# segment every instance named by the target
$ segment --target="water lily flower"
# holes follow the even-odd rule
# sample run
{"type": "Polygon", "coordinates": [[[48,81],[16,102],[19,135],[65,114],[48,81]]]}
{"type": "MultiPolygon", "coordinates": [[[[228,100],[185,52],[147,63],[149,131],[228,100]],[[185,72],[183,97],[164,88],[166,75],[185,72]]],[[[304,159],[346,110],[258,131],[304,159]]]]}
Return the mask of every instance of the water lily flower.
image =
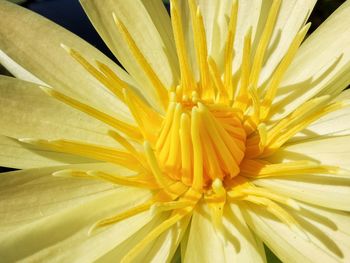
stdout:
{"type": "Polygon", "coordinates": [[[23,170],[0,174],[0,257],[2,262],[168,262],[179,257],[184,262],[266,262],[264,243],[284,262],[350,262],[350,125],[349,92],[343,91],[350,82],[350,0],[346,2],[304,41],[309,26],[306,22],[316,1],[280,0],[258,1],[237,1],[171,0],[170,17],[160,0],[81,0],[81,4],[99,33],[124,68],[120,67],[96,49],[78,37],[40,16],[6,1],[0,1],[0,61],[16,78],[0,76],[0,165],[23,170]]]}

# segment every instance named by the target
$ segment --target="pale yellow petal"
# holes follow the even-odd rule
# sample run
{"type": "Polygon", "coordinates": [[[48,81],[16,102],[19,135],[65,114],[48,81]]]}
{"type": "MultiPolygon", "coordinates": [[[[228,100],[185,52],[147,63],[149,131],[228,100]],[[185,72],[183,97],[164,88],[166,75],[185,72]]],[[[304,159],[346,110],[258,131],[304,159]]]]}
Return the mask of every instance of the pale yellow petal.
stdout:
{"type": "MultiPolygon", "coordinates": [[[[305,224],[300,220],[298,220],[308,235],[310,235],[309,240],[291,230],[286,224],[282,223],[272,216],[264,209],[257,206],[247,206],[246,209],[243,209],[245,217],[249,226],[262,240],[278,257],[283,262],[289,262],[293,263],[304,262],[319,262],[320,258],[324,262],[345,262],[339,254],[335,253],[329,249],[325,249],[324,247],[320,247],[317,242],[313,242],[314,238],[311,236],[312,231],[318,231],[314,229],[310,229],[310,226],[305,224]],[[308,228],[311,231],[308,233],[308,228]]],[[[327,238],[323,237],[323,239],[327,241],[327,238]]]]}
{"type": "MultiPolygon", "coordinates": [[[[59,26],[35,13],[6,1],[0,1],[0,49],[12,60],[40,80],[57,89],[97,107],[101,110],[116,114],[122,114],[123,111],[127,117],[128,115],[124,106],[92,76],[88,74],[84,68],[78,63],[61,47],[61,43],[78,50],[85,55],[91,60],[96,59],[106,64],[113,70],[119,74],[121,78],[130,82],[131,81],[127,74],[119,67],[104,55],[92,46],[78,37],[59,26]]],[[[12,71],[15,76],[21,77],[22,72],[12,71]]]]}
{"type": "MultiPolygon", "coordinates": [[[[142,229],[140,229],[131,236],[121,242],[115,243],[114,247],[107,253],[100,257],[97,261],[102,263],[107,262],[120,262],[123,257],[139,242],[153,229],[163,222],[167,217],[168,213],[156,215],[154,218],[150,217],[150,211],[143,213],[148,215],[150,219],[146,223],[142,229]]],[[[147,254],[151,249],[155,242],[153,241],[142,251],[140,253],[134,260],[134,262],[138,262],[143,261],[147,254]]]]}
{"type": "Polygon", "coordinates": [[[343,135],[345,136],[326,137],[322,137],[308,140],[289,145],[279,150],[275,153],[268,159],[274,162],[293,160],[308,159],[318,161],[326,165],[332,165],[342,167],[340,168],[350,169],[350,135],[343,135]]]}
{"type": "Polygon", "coordinates": [[[142,92],[155,102],[156,97],[151,83],[131,53],[129,48],[122,35],[118,30],[113,20],[112,13],[124,24],[140,50],[158,77],[168,89],[176,83],[177,83],[179,71],[169,16],[162,2],[157,0],[136,0],[132,1],[114,0],[108,0],[103,2],[103,4],[96,0],[81,0],[81,3],[93,24],[106,43],[121,63],[129,73],[134,78],[141,88],[142,92]]]}
{"type": "Polygon", "coordinates": [[[74,155],[55,152],[34,147],[34,146],[19,142],[17,139],[1,135],[0,136],[0,166],[22,169],[53,166],[69,164],[80,163],[87,163],[93,161],[86,158],[79,157],[74,155]]]}
{"type": "Polygon", "coordinates": [[[350,10],[350,1],[346,1],[343,5],[336,10],[302,45],[297,54],[295,59],[287,72],[278,92],[276,101],[278,104],[275,108],[276,114],[272,118],[279,118],[289,113],[310,98],[327,89],[329,93],[338,93],[349,84],[350,50],[350,29],[349,24],[350,18],[349,14],[350,10]],[[348,77],[344,78],[345,74],[348,77]]]}
{"type": "MultiPolygon", "coordinates": [[[[301,28],[306,22],[312,11],[315,4],[316,4],[317,0],[282,0],[279,13],[277,18],[268,49],[266,55],[267,59],[264,65],[261,73],[260,82],[261,83],[265,82],[272,74],[287,51],[294,37],[301,28]]],[[[271,2],[270,0],[265,2],[271,2]]]]}
{"type": "Polygon", "coordinates": [[[17,227],[56,213],[61,210],[82,204],[97,195],[116,187],[103,181],[72,178],[66,178],[54,176],[52,174],[63,169],[74,169],[89,170],[93,169],[110,170],[118,170],[118,167],[108,164],[93,163],[89,164],[57,166],[53,167],[30,169],[4,173],[0,173],[0,232],[9,227],[17,227]]]}
{"type": "MultiPolygon", "coordinates": [[[[0,239],[2,245],[0,249],[3,261],[10,262],[19,260],[35,262],[41,261],[52,262],[78,262],[94,261],[131,236],[151,220],[150,215],[146,212],[127,219],[104,229],[98,230],[89,237],[88,232],[91,227],[96,221],[115,214],[131,207],[149,197],[149,193],[146,191],[121,187],[98,195],[83,203],[63,210],[25,225],[20,225],[16,230],[7,232],[1,235],[0,239]]],[[[64,192],[62,188],[56,194],[64,192]]]]}
{"type": "Polygon", "coordinates": [[[278,194],[312,204],[328,208],[350,211],[350,176],[347,178],[340,178],[330,175],[329,176],[323,175],[304,175],[292,176],[284,175],[282,179],[272,178],[255,180],[253,184],[270,189],[268,190],[278,194]]]}
{"type": "Polygon", "coordinates": [[[35,83],[41,85],[48,85],[42,81],[28,71],[22,67],[7,55],[1,50],[0,51],[0,64],[6,68],[10,73],[18,78],[26,81],[35,83]]]}
{"type": "Polygon", "coordinates": [[[265,262],[265,256],[263,252],[262,243],[256,240],[254,236],[247,226],[238,207],[233,205],[225,211],[224,220],[224,228],[223,233],[216,229],[215,229],[208,210],[204,208],[202,203],[201,207],[197,207],[192,218],[188,241],[185,253],[184,262],[265,262]]]}
{"type": "MultiPolygon", "coordinates": [[[[345,108],[330,113],[316,121],[304,130],[299,133],[288,142],[289,144],[293,144],[301,141],[320,138],[323,136],[331,136],[350,135],[350,107],[343,107],[345,108]]],[[[350,98],[350,90],[345,90],[338,95],[333,101],[348,101],[350,98]]]]}
{"type": "Polygon", "coordinates": [[[116,143],[107,134],[110,127],[103,123],[81,112],[70,107],[55,99],[50,97],[45,93],[35,84],[10,77],[0,76],[0,110],[1,114],[0,123],[0,134],[17,138],[59,139],[67,139],[83,141],[110,146],[116,143]]]}

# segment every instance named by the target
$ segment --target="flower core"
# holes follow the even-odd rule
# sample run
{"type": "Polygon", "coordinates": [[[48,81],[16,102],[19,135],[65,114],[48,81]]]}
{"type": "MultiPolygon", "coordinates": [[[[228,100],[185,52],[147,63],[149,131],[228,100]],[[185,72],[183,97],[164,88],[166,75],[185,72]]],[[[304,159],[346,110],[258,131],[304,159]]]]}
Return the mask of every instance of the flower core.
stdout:
{"type": "Polygon", "coordinates": [[[218,232],[222,233],[222,221],[224,206],[232,202],[247,202],[264,207],[277,218],[285,223],[299,234],[305,236],[292,216],[284,207],[296,210],[300,209],[295,200],[270,192],[253,184],[254,179],[276,176],[316,173],[338,173],[338,168],[307,160],[302,160],[276,164],[267,162],[264,158],[272,154],[297,133],[325,114],[343,107],[342,103],[330,103],[330,96],[321,96],[310,100],[285,118],[272,123],[267,122],[273,111],[272,104],[284,73],[290,64],[309,27],[305,25],[296,35],[278,66],[263,89],[258,86],[259,77],[281,1],[275,0],[272,4],[254,54],[252,50],[252,28],[245,33],[240,67],[237,74],[233,75],[234,46],[238,7],[237,1],[233,1],[224,51],[224,60],[221,64],[208,54],[205,31],[202,14],[195,0],[188,0],[189,5],[197,66],[197,73],[191,66],[185,40],[180,10],[177,1],[171,1],[171,18],[181,78],[173,87],[165,87],[140,50],[120,18],[113,14],[113,18],[116,26],[134,57],[152,84],[159,103],[159,109],[153,109],[147,100],[106,65],[98,61],[91,63],[79,52],[64,45],[61,46],[82,66],[122,102],[127,106],[135,122],[130,124],[84,103],[50,88],[43,88],[48,94],[73,107],[109,125],[111,129],[108,135],[118,142],[121,148],[109,147],[62,139],[53,141],[26,139],[20,141],[59,151],[78,155],[122,166],[134,172],[134,176],[126,176],[98,171],[86,171],[68,170],[58,171],[55,175],[100,179],[116,184],[147,189],[152,193],[152,197],[143,203],[97,222],[90,231],[115,223],[150,209],[151,213],[168,212],[170,216],[156,227],[125,256],[124,261],[129,261],[136,257],[148,244],[181,220],[189,217],[198,204],[205,202],[210,209],[213,223],[218,232]]]}

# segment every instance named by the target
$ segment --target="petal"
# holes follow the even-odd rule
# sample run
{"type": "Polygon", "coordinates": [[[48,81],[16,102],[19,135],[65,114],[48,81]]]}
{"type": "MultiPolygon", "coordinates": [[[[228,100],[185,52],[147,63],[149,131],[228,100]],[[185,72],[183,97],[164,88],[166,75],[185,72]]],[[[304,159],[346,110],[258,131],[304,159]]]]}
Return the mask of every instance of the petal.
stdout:
{"type": "Polygon", "coordinates": [[[302,45],[299,50],[292,64],[288,70],[282,83],[277,96],[275,109],[276,113],[274,118],[281,118],[295,109],[301,104],[324,90],[329,89],[327,92],[331,94],[337,94],[349,84],[350,50],[350,32],[349,23],[350,1],[346,1],[343,5],[336,10],[302,45]]]}
{"type": "Polygon", "coordinates": [[[82,169],[86,170],[97,169],[103,170],[110,169],[118,170],[118,167],[106,164],[98,164],[93,164],[71,165],[32,169],[3,173],[0,174],[0,225],[2,230],[12,226],[16,226],[31,222],[51,215],[65,209],[75,206],[80,205],[89,200],[94,196],[114,188],[113,185],[96,180],[90,180],[74,178],[66,178],[54,176],[51,173],[64,169],[82,169]]]}
{"type": "Polygon", "coordinates": [[[0,64],[1,64],[10,72],[18,78],[24,80],[42,85],[47,85],[28,71],[22,67],[13,60],[1,50],[0,51],[0,64]]]}
{"type": "Polygon", "coordinates": [[[109,127],[100,121],[96,120],[85,114],[66,105],[55,99],[48,96],[35,84],[23,81],[10,77],[0,76],[0,111],[2,114],[0,118],[0,134],[18,138],[24,138],[61,139],[67,139],[84,141],[99,144],[108,145],[115,144],[113,140],[107,136],[109,127]]]}
{"type": "Polygon", "coordinates": [[[296,142],[295,144],[289,145],[278,151],[268,159],[273,162],[278,162],[292,160],[298,160],[302,159],[318,161],[326,165],[332,165],[342,167],[340,168],[350,169],[350,151],[349,147],[350,143],[350,135],[345,135],[343,136],[327,137],[323,137],[317,138],[302,142],[296,142]]]}
{"type": "Polygon", "coordinates": [[[248,206],[244,213],[246,219],[249,225],[279,258],[284,262],[318,262],[321,257],[323,262],[347,262],[349,259],[349,247],[350,237],[348,234],[349,220],[349,216],[344,213],[331,210],[326,210],[313,206],[303,205],[301,202],[302,210],[294,213],[290,211],[298,222],[307,235],[308,239],[303,238],[294,232],[286,225],[273,218],[265,209],[255,206],[248,206]]]}
{"type": "Polygon", "coordinates": [[[272,74],[287,51],[293,39],[297,33],[305,23],[310,15],[317,1],[318,0],[282,0],[279,13],[277,18],[271,38],[270,43],[267,50],[267,59],[263,67],[260,78],[259,82],[262,83],[266,81],[272,74]]]}
{"type": "Polygon", "coordinates": [[[113,20],[112,13],[114,13],[124,24],[140,50],[158,77],[168,89],[177,83],[179,71],[169,16],[162,2],[157,0],[137,0],[133,1],[113,0],[104,1],[103,5],[98,0],[81,0],[81,4],[99,33],[109,47],[132,77],[133,76],[142,89],[143,92],[151,98],[155,98],[154,88],[145,74],[143,70],[139,65],[130,51],[122,35],[118,30],[113,20]]]}
{"type": "MultiPolygon", "coordinates": [[[[83,53],[89,59],[96,59],[108,65],[111,69],[120,74],[123,79],[130,81],[126,73],[100,52],[90,45],[71,33],[57,25],[42,17],[17,5],[12,4],[6,1],[0,1],[0,8],[0,49],[12,60],[28,71],[38,79],[59,90],[78,99],[82,100],[95,106],[104,111],[116,114],[121,114],[121,111],[126,111],[122,104],[93,77],[87,73],[83,67],[72,58],[60,45],[62,43],[83,53]]],[[[19,77],[23,76],[22,71],[14,68],[11,73],[19,77]]],[[[5,56],[5,65],[7,60],[5,56]]]]}
{"type": "MultiPolygon", "coordinates": [[[[147,247],[141,251],[139,255],[132,262],[170,262],[181,239],[186,229],[189,222],[189,218],[182,220],[165,232],[155,240],[149,243],[147,247]]],[[[120,262],[126,253],[141,241],[145,238],[145,236],[160,224],[169,217],[169,213],[163,213],[156,216],[150,223],[146,225],[139,231],[134,235],[102,257],[97,261],[103,263],[106,262],[120,262]]]]}
{"type": "MultiPolygon", "coordinates": [[[[132,188],[119,187],[97,195],[77,205],[68,207],[53,214],[31,222],[25,225],[21,225],[12,231],[4,232],[0,238],[2,245],[0,249],[3,260],[9,262],[20,260],[33,261],[66,262],[89,261],[94,261],[117,245],[131,236],[151,220],[149,213],[143,213],[127,219],[121,222],[96,232],[89,236],[87,234],[89,229],[96,221],[118,213],[133,206],[149,197],[148,191],[139,190],[132,188]]],[[[65,189],[61,188],[51,194],[64,195],[65,189]]],[[[32,197],[36,197],[36,192],[32,193],[32,197]]]]}
{"type": "Polygon", "coordinates": [[[24,169],[42,167],[55,166],[68,164],[81,163],[88,163],[93,161],[86,158],[80,157],[73,155],[55,152],[47,150],[37,148],[31,145],[25,144],[18,141],[17,139],[1,135],[0,136],[0,146],[1,150],[0,155],[0,166],[11,167],[13,168],[24,169]]]}
{"type": "Polygon", "coordinates": [[[292,177],[287,175],[280,179],[271,179],[273,178],[255,180],[254,184],[268,189],[268,190],[278,194],[312,204],[328,208],[332,208],[341,210],[350,211],[350,178],[338,178],[331,175],[327,176],[323,175],[320,176],[316,175],[300,175],[292,177]]]}
{"type": "MultiPolygon", "coordinates": [[[[332,112],[321,118],[302,131],[290,140],[288,143],[294,143],[306,140],[315,139],[319,139],[323,136],[331,136],[350,135],[350,109],[348,106],[339,110],[332,112]]],[[[344,101],[350,99],[350,90],[345,90],[336,97],[334,101],[344,101]]]]}
{"type": "Polygon", "coordinates": [[[189,236],[185,254],[184,262],[265,262],[265,257],[262,252],[262,243],[255,240],[253,235],[248,228],[238,208],[234,205],[231,206],[232,211],[225,211],[224,226],[225,228],[224,233],[220,233],[215,229],[208,213],[202,204],[193,214],[189,236]]]}

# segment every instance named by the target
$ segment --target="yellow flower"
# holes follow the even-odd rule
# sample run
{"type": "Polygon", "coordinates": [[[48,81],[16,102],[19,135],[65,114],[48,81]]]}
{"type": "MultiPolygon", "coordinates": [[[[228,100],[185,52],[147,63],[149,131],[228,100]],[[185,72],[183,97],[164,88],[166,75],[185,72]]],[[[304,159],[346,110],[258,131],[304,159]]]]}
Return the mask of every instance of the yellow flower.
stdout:
{"type": "Polygon", "coordinates": [[[1,146],[0,165],[25,169],[0,175],[0,256],[2,262],[24,261],[29,262],[167,262],[177,255],[185,262],[265,262],[264,243],[284,262],[350,262],[350,172],[350,113],[347,107],[348,92],[340,93],[350,83],[350,1],[346,2],[314,33],[301,45],[309,27],[305,22],[316,1],[279,0],[267,1],[214,1],[194,0],[172,1],[170,19],[160,0],[82,0],[82,5],[99,33],[126,70],[119,67],[89,44],[43,18],[5,1],[0,1],[0,62],[18,78],[0,77],[0,142],[1,146]]]}

